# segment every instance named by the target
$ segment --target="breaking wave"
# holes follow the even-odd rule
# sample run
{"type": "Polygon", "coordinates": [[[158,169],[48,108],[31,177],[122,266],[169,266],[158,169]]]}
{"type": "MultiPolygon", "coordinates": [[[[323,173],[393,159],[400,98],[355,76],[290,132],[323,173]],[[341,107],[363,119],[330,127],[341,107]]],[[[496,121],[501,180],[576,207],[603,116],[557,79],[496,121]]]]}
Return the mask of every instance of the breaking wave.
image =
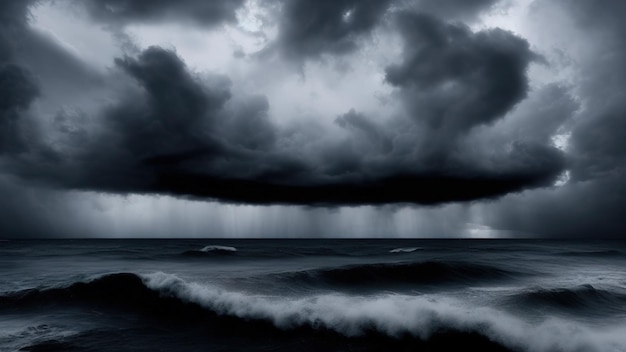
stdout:
{"type": "Polygon", "coordinates": [[[292,334],[336,334],[350,339],[376,335],[395,340],[411,338],[420,341],[427,341],[443,331],[454,331],[467,336],[483,336],[483,343],[492,346],[504,346],[508,349],[537,352],[551,351],[584,352],[617,352],[626,350],[626,326],[598,329],[554,318],[538,323],[530,323],[498,310],[484,307],[470,307],[457,300],[442,297],[389,294],[370,296],[357,296],[334,294],[318,294],[307,297],[289,298],[278,296],[262,296],[224,290],[214,286],[185,281],[174,275],[157,273],[141,276],[129,272],[103,276],[87,282],[77,282],[65,287],[13,292],[0,296],[0,309],[11,309],[46,304],[86,304],[133,310],[167,320],[176,319],[188,322],[202,320],[217,327],[242,334],[288,331],[292,334]]]}
{"type": "Polygon", "coordinates": [[[222,255],[220,256],[227,255],[233,255],[237,254],[237,248],[228,246],[213,245],[209,245],[204,247],[199,250],[192,250],[186,251],[181,254],[184,256],[197,256],[204,257],[202,256],[222,255]]]}

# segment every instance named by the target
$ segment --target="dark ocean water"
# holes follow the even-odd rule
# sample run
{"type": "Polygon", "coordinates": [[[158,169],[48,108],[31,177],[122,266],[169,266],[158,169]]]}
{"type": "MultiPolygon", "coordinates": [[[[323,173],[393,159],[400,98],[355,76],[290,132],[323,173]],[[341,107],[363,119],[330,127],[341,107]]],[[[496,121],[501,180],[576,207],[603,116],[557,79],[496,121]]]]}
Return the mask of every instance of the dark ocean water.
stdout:
{"type": "Polygon", "coordinates": [[[626,242],[610,241],[454,240],[54,240],[46,241],[0,241],[0,351],[458,351],[560,351],[601,352],[626,351],[626,242]]]}

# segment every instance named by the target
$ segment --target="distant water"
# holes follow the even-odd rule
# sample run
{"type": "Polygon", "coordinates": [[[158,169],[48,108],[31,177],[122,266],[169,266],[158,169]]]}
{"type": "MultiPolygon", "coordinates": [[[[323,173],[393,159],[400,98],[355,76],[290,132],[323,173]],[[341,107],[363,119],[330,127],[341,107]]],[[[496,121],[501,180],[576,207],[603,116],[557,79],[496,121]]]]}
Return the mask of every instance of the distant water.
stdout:
{"type": "Polygon", "coordinates": [[[52,240],[0,242],[0,351],[396,351],[460,351],[603,352],[626,351],[626,243],[617,241],[447,240],[52,240]]]}

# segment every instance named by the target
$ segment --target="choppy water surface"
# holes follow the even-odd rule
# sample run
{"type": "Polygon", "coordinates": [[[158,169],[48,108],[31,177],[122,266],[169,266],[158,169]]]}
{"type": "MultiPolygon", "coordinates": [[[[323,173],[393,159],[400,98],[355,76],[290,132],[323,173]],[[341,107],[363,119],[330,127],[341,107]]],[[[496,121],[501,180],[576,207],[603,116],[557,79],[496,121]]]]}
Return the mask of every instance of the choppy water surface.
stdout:
{"type": "Polygon", "coordinates": [[[199,350],[222,351],[379,351],[443,351],[466,350],[497,351],[626,351],[626,243],[617,241],[447,240],[54,240],[46,241],[0,241],[0,351],[150,351],[159,350],[194,351],[199,350]]]}

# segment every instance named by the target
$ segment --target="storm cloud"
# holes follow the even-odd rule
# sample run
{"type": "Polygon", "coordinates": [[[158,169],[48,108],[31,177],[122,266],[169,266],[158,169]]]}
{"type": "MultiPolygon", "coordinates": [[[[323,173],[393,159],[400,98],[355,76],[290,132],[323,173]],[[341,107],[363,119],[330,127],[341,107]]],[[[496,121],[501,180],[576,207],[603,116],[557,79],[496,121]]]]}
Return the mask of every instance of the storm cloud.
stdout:
{"type": "Polygon", "coordinates": [[[141,0],[90,0],[82,1],[77,1],[77,5],[85,6],[91,16],[95,19],[108,23],[121,25],[138,22],[155,22],[164,20],[171,21],[181,20],[204,26],[211,26],[223,23],[236,21],[236,10],[242,6],[245,0],[213,0],[209,1],[195,0],[183,0],[174,2],[166,0],[149,1],[141,0]]]}
{"type": "MultiPolygon", "coordinates": [[[[434,204],[445,202],[488,198],[533,187],[550,185],[563,168],[563,161],[558,151],[545,147],[514,143],[505,153],[490,156],[487,162],[479,161],[486,156],[464,153],[453,143],[439,145],[436,159],[414,146],[407,151],[393,145],[393,138],[419,138],[419,134],[404,136],[395,126],[377,125],[353,110],[337,118],[337,124],[349,131],[349,140],[336,140],[322,152],[302,154],[280,147],[280,141],[288,135],[270,123],[266,116],[270,107],[263,97],[232,97],[227,77],[213,76],[200,81],[174,52],[157,47],[149,47],[136,58],[128,57],[116,59],[116,66],[135,81],[136,86],[116,103],[101,112],[102,133],[90,139],[74,137],[66,139],[67,149],[81,151],[73,156],[57,152],[59,162],[55,165],[42,163],[46,168],[27,163],[24,167],[27,174],[63,187],[114,192],[156,193],[216,199],[242,203],[327,205],[405,203],[434,204]]],[[[466,110],[485,103],[481,98],[467,103],[466,110]]],[[[418,129],[422,127],[410,117],[402,120],[418,129]]],[[[476,70],[481,70],[482,60],[476,60],[476,70]]],[[[521,49],[521,62],[527,53],[521,49]]],[[[437,82],[425,82],[428,87],[437,82]]]]}
{"type": "MultiPolygon", "coordinates": [[[[448,203],[475,205],[490,212],[483,217],[496,229],[563,235],[577,228],[539,220],[541,211],[560,219],[579,210],[571,204],[590,198],[594,216],[613,223],[626,202],[608,195],[623,189],[625,89],[624,61],[626,50],[620,39],[626,31],[617,14],[626,8],[618,1],[605,1],[595,7],[580,1],[537,2],[528,8],[542,27],[552,12],[564,13],[573,32],[585,40],[575,52],[587,53],[566,66],[567,45],[558,53],[535,38],[480,22],[511,4],[493,0],[459,1],[400,0],[366,1],[205,1],[153,2],[112,0],[75,2],[70,0],[58,2],[73,6],[117,40],[107,66],[98,68],[70,43],[85,44],[33,25],[32,10],[56,3],[8,1],[0,5],[0,166],[6,194],[12,182],[63,192],[73,190],[121,195],[166,195],[197,200],[253,205],[295,205],[331,207],[398,204],[439,206],[448,203]],[[198,42],[198,57],[189,58],[190,45],[180,49],[155,35],[162,24],[174,24],[206,33],[210,46],[198,42]],[[212,62],[229,40],[238,54],[224,65],[203,67],[202,61],[212,62]],[[378,85],[368,91],[356,84],[342,92],[333,82],[366,82],[378,85]],[[259,21],[241,16],[263,10],[259,21]],[[228,39],[221,42],[208,37],[216,31],[228,39]],[[537,208],[530,221],[519,214],[537,208]],[[132,25],[150,25],[137,31],[132,25]]],[[[606,225],[604,232],[617,232],[623,227],[606,225]]],[[[587,221],[580,228],[590,229],[595,221],[587,221]]]]}
{"type": "Polygon", "coordinates": [[[371,32],[384,15],[392,0],[324,0],[320,1],[312,0],[283,1],[277,44],[278,49],[290,58],[298,59],[307,58],[316,58],[323,54],[339,55],[351,52],[358,48],[359,40],[371,32]]]}
{"type": "Polygon", "coordinates": [[[533,10],[538,26],[552,25],[556,15],[566,14],[566,19],[558,19],[565,30],[560,34],[566,37],[577,36],[579,45],[577,56],[572,57],[580,63],[576,68],[576,74],[579,78],[574,92],[581,107],[570,114],[566,133],[568,133],[569,181],[564,186],[550,192],[533,192],[523,195],[506,197],[502,203],[492,209],[491,223],[500,228],[515,228],[532,233],[563,237],[621,238],[626,230],[626,226],[620,219],[626,207],[626,143],[626,73],[624,63],[626,59],[626,45],[622,39],[626,32],[626,27],[620,15],[626,10],[624,2],[607,0],[592,3],[574,0],[564,0],[555,2],[545,1],[537,2],[533,10]]]}
{"type": "Polygon", "coordinates": [[[407,7],[412,8],[417,12],[428,14],[441,18],[451,20],[460,20],[473,19],[482,12],[493,8],[501,2],[500,0],[418,0],[416,1],[407,0],[399,2],[407,7]]]}
{"type": "Polygon", "coordinates": [[[447,24],[433,17],[416,14],[404,14],[399,16],[397,21],[404,39],[404,61],[386,68],[386,80],[392,85],[402,89],[402,94],[413,115],[435,129],[447,130],[451,133],[462,132],[481,124],[488,124],[501,117],[526,96],[528,85],[526,70],[533,56],[526,41],[509,32],[498,29],[489,30],[473,33],[465,26],[447,24]]]}
{"type": "Polygon", "coordinates": [[[7,153],[16,153],[23,150],[25,146],[21,130],[19,126],[22,115],[40,93],[37,82],[30,71],[18,63],[15,57],[15,48],[25,31],[27,10],[30,3],[26,1],[20,2],[6,1],[0,5],[0,126],[0,154],[7,153]]]}
{"type": "Polygon", "coordinates": [[[39,93],[38,88],[34,82],[31,74],[19,66],[10,63],[0,64],[0,152],[15,153],[23,146],[21,132],[17,127],[20,116],[29,106],[39,93]]]}

